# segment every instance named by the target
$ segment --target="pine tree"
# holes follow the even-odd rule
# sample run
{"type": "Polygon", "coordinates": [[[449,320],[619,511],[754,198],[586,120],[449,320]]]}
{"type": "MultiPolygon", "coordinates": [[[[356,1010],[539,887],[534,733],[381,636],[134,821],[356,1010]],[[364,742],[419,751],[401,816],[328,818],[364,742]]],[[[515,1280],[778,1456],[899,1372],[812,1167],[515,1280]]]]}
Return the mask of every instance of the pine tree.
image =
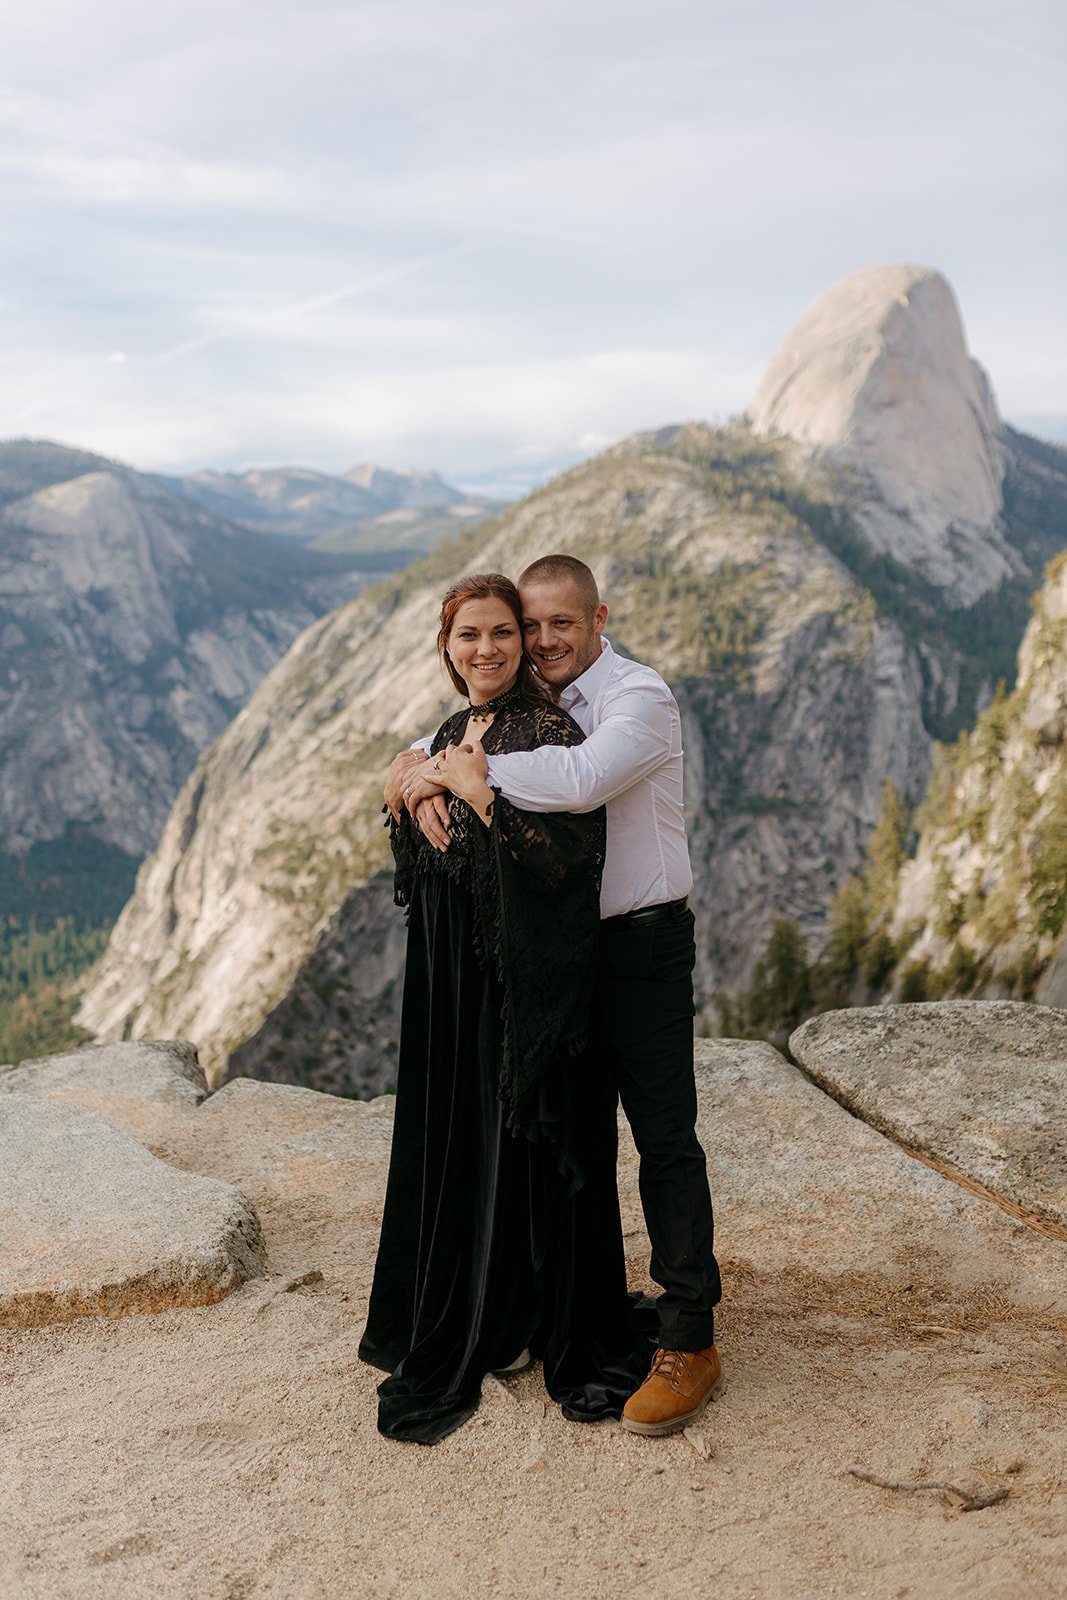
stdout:
{"type": "Polygon", "coordinates": [[[811,1012],[812,987],[806,942],[799,926],[794,920],[782,917],[775,921],[762,957],[755,968],[750,1001],[751,1019],[763,1037],[782,1043],[798,1024],[811,1012]]]}
{"type": "Polygon", "coordinates": [[[812,983],[805,939],[797,923],[783,916],[774,923],[765,948],[755,967],[751,987],[732,997],[721,991],[718,1000],[720,1030],[725,1037],[765,1039],[779,1046],[784,1045],[793,1029],[809,1015],[812,1008],[812,983]]]}
{"type": "Polygon", "coordinates": [[[815,987],[820,1006],[847,1006],[850,1002],[850,995],[857,971],[862,961],[870,930],[870,904],[867,884],[861,876],[852,875],[835,897],[830,908],[830,929],[826,947],[815,973],[815,987]]]}
{"type": "Polygon", "coordinates": [[[886,778],[882,785],[879,817],[868,844],[865,876],[871,921],[877,922],[890,914],[895,901],[898,878],[905,858],[909,824],[908,815],[899,791],[891,779],[886,778]]]}

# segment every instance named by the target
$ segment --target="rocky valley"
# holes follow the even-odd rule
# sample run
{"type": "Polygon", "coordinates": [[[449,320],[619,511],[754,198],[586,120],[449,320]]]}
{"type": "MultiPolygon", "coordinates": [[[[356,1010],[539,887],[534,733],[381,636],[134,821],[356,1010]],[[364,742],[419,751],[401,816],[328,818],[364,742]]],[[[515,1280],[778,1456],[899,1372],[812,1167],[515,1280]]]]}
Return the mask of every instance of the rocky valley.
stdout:
{"type": "Polygon", "coordinates": [[[208,473],[187,481],[153,478],[114,461],[43,442],[22,441],[0,445],[0,850],[19,852],[76,826],[139,859],[155,844],[177,790],[199,752],[226,726],[266,672],[311,621],[407,557],[400,541],[383,534],[356,554],[310,552],[303,544],[348,530],[357,511],[370,522],[406,506],[437,511],[465,501],[434,474],[382,474],[371,467],[357,470],[362,485],[311,473],[244,473],[224,496],[208,473]],[[238,522],[231,513],[256,509],[262,514],[238,522]]]}
{"type": "Polygon", "coordinates": [[[93,955],[132,889],[136,867],[156,842],[175,796],[202,749],[227,725],[268,670],[307,625],[383,573],[396,570],[457,526],[488,514],[488,503],[471,502],[433,473],[396,473],[365,465],[343,479],[299,469],[172,479],[137,472],[121,463],[45,441],[0,443],[0,1052],[47,1048],[70,1034],[69,1006],[56,986],[93,955]]]}

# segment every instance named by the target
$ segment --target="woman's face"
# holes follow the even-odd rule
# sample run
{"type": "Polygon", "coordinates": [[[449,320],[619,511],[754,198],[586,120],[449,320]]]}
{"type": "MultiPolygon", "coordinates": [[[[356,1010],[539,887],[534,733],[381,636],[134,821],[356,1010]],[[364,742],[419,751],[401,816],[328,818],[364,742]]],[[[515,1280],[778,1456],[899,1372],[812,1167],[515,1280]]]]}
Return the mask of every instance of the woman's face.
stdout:
{"type": "Polygon", "coordinates": [[[508,605],[499,598],[467,599],[458,608],[446,641],[447,651],[458,673],[466,681],[470,703],[480,704],[498,695],[514,683],[521,663],[523,647],[521,632],[508,605]]]}

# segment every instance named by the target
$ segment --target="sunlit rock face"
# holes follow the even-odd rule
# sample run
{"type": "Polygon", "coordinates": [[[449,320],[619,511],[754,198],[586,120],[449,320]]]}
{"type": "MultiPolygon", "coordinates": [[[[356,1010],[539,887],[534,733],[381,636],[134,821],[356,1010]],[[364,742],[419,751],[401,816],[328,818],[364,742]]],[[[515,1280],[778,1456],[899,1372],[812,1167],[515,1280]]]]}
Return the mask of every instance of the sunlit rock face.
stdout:
{"type": "Polygon", "coordinates": [[[1017,681],[1012,694],[998,697],[957,745],[941,752],[920,816],[921,827],[914,857],[903,865],[890,927],[898,951],[897,980],[910,968],[923,968],[943,992],[1035,997],[1060,1006],[1067,1000],[1067,727],[1067,553],[1049,565],[1046,582],[1033,599],[1032,616],[1019,651],[1017,681]]]}
{"type": "Polygon", "coordinates": [[[866,267],[836,284],[807,309],[772,360],[748,413],[758,433],[786,436],[824,458],[860,471],[877,490],[876,498],[858,508],[858,519],[873,548],[888,552],[966,605],[1021,566],[1001,527],[1004,452],[1000,440],[1001,424],[991,386],[981,367],[969,357],[955,297],[944,277],[916,264],[866,267]]]}

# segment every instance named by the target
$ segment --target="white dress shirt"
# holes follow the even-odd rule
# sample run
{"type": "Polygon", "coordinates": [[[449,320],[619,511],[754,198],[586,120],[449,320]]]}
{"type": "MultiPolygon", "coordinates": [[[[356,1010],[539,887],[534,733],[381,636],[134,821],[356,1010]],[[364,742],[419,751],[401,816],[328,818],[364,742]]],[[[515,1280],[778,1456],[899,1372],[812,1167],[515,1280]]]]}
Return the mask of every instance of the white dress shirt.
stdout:
{"type": "Polygon", "coordinates": [[[584,812],[607,805],[607,848],[601,895],[601,916],[607,917],[687,896],[693,885],[684,820],[681,727],[678,707],[666,683],[650,668],[617,655],[605,638],[600,657],[560,694],[560,702],[587,734],[584,744],[571,748],[548,746],[532,751],[489,756],[489,782],[518,807],[540,812],[565,811],[584,812]]]}

